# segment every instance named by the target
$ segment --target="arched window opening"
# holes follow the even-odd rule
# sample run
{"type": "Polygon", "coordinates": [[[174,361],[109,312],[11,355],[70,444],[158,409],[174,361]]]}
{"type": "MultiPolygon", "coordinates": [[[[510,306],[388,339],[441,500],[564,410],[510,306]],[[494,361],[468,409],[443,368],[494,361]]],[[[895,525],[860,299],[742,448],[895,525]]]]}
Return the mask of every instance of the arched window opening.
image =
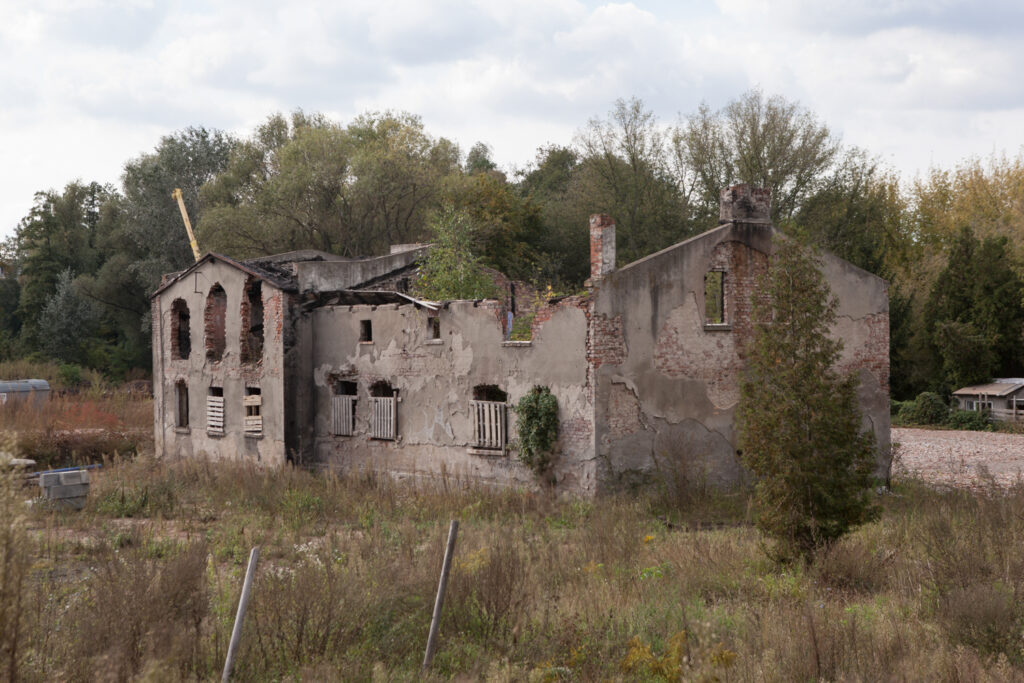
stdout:
{"type": "Polygon", "coordinates": [[[186,359],[190,356],[191,344],[190,313],[186,302],[181,298],[173,300],[171,311],[171,354],[173,359],[186,359]]]}
{"type": "Polygon", "coordinates": [[[247,285],[242,305],[242,329],[241,354],[243,363],[257,363],[262,359],[264,342],[264,316],[262,292],[262,281],[253,278],[247,285]]]}
{"type": "Polygon", "coordinates": [[[497,385],[485,384],[473,386],[473,399],[480,401],[488,401],[505,403],[507,400],[507,393],[499,388],[497,385]]]}
{"type": "Polygon", "coordinates": [[[211,288],[208,295],[204,314],[206,355],[209,360],[218,361],[222,360],[226,345],[226,321],[227,299],[226,292],[220,284],[216,283],[211,288]]]}

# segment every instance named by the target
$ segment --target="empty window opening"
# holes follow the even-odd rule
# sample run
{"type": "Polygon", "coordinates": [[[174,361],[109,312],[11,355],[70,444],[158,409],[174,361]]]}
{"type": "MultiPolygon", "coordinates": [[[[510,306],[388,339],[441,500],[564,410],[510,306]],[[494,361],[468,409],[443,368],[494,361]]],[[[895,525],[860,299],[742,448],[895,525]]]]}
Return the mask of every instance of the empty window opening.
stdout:
{"type": "Polygon", "coordinates": [[[218,361],[222,359],[226,346],[226,335],[225,331],[227,300],[226,292],[218,282],[211,287],[208,295],[204,314],[205,332],[205,342],[207,358],[211,360],[218,361]]]}
{"type": "Polygon", "coordinates": [[[507,403],[507,393],[499,388],[497,385],[483,384],[485,385],[476,385],[473,389],[473,400],[507,403]]]}
{"type": "Polygon", "coordinates": [[[171,351],[173,359],[186,359],[190,356],[191,343],[190,313],[186,302],[180,298],[173,301],[172,306],[171,339],[171,351]]]}
{"type": "Polygon", "coordinates": [[[264,342],[264,316],[262,292],[262,281],[254,279],[247,285],[243,304],[242,317],[243,335],[241,347],[242,363],[257,363],[262,359],[264,342]]]}
{"type": "Polygon", "coordinates": [[[432,340],[438,340],[441,338],[440,321],[438,316],[428,318],[428,337],[432,340]]]}
{"type": "Polygon", "coordinates": [[[352,436],[355,432],[357,393],[357,385],[356,381],[334,380],[332,383],[331,414],[332,434],[340,436],[352,436]]]}
{"type": "Polygon", "coordinates": [[[496,385],[476,385],[473,390],[473,399],[471,403],[471,415],[474,428],[474,448],[490,451],[503,452],[507,444],[507,394],[496,385]]]}
{"type": "Polygon", "coordinates": [[[725,299],[724,295],[725,271],[708,271],[705,276],[705,324],[712,325],[720,325],[725,324],[725,299]]]}
{"type": "Polygon", "coordinates": [[[176,398],[176,428],[189,428],[189,405],[188,388],[187,384],[184,380],[180,380],[175,384],[176,398]]]}
{"type": "Polygon", "coordinates": [[[397,291],[404,293],[408,292],[410,288],[410,280],[407,276],[399,280],[397,284],[397,291]]]}
{"type": "Polygon", "coordinates": [[[382,440],[395,440],[397,436],[397,393],[387,381],[378,381],[371,385],[370,389],[371,427],[371,438],[382,440]]]}
{"type": "Polygon", "coordinates": [[[261,389],[257,387],[246,387],[246,391],[243,401],[243,406],[245,411],[244,426],[244,431],[246,436],[262,436],[262,417],[261,413],[262,403],[261,389]]]}
{"type": "Polygon", "coordinates": [[[210,387],[208,391],[206,407],[207,429],[208,433],[217,435],[224,434],[225,417],[224,412],[224,392],[222,387],[210,387]]]}
{"type": "Polygon", "coordinates": [[[369,320],[360,320],[360,335],[359,342],[373,342],[372,327],[372,322],[369,320]]]}

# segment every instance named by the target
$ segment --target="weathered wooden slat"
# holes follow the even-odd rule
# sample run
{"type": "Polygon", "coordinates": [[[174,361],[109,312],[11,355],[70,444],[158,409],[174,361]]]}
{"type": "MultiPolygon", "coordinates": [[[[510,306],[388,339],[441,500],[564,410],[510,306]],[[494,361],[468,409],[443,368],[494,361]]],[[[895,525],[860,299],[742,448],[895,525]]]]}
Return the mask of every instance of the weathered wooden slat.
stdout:
{"type": "Polygon", "coordinates": [[[371,397],[371,436],[376,439],[395,440],[397,433],[396,397],[371,397]]]}
{"type": "Polygon", "coordinates": [[[356,397],[349,395],[338,395],[332,397],[331,408],[331,415],[332,433],[336,435],[351,436],[354,432],[354,414],[356,397]]]}
{"type": "Polygon", "coordinates": [[[224,397],[220,396],[207,396],[206,407],[206,411],[207,431],[214,433],[224,433],[224,397]]]}
{"type": "Polygon", "coordinates": [[[243,397],[243,406],[260,406],[262,403],[262,395],[247,395],[243,397]]]}
{"type": "Polygon", "coordinates": [[[477,448],[503,450],[506,444],[506,431],[505,427],[507,407],[505,403],[489,401],[471,401],[471,408],[472,421],[474,426],[474,443],[477,448]]]}

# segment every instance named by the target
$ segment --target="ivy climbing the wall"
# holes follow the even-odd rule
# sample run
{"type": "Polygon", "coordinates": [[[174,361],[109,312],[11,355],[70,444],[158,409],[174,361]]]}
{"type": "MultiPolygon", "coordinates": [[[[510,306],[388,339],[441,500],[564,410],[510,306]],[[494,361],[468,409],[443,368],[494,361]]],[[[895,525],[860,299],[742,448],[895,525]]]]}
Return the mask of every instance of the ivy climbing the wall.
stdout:
{"type": "Polygon", "coordinates": [[[522,397],[515,408],[517,414],[518,458],[538,475],[546,471],[550,463],[552,452],[558,436],[558,408],[557,399],[546,386],[534,386],[526,395],[522,397]]]}

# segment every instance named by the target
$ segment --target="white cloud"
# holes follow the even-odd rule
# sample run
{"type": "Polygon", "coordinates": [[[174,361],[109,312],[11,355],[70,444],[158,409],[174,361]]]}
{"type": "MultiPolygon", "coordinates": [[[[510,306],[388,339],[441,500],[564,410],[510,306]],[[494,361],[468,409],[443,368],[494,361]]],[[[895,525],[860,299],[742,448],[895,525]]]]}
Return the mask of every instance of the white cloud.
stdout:
{"type": "Polygon", "coordinates": [[[272,111],[321,110],[346,119],[368,109],[402,109],[421,114],[430,133],[456,139],[465,149],[478,139],[490,143],[504,166],[529,162],[538,146],[551,142],[567,143],[589,117],[604,115],[617,97],[641,96],[666,124],[704,100],[716,108],[753,86],[800,101],[853,143],[867,148],[909,173],[930,163],[950,165],[967,155],[1019,149],[1024,137],[1019,121],[1024,105],[1024,86],[1017,77],[1023,65],[1024,7],[1013,1],[921,0],[698,0],[686,3],[537,0],[495,3],[484,0],[375,0],[218,3],[93,0],[19,0],[0,4],[0,150],[16,162],[0,166],[0,231],[9,232],[31,205],[33,193],[76,179],[117,182],[123,162],[156,146],[161,135],[194,124],[246,133],[272,111]]]}

